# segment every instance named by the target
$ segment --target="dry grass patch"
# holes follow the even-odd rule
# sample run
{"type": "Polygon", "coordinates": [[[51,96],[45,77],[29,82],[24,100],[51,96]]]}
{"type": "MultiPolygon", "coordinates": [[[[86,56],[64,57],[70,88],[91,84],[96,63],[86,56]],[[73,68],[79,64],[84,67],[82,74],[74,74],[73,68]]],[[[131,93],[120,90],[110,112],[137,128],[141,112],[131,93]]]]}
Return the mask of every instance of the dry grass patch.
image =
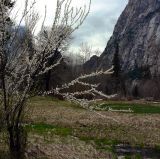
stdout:
{"type": "Polygon", "coordinates": [[[160,114],[135,114],[117,113],[102,111],[97,111],[102,115],[99,115],[95,112],[79,108],[78,106],[65,101],[56,100],[50,97],[44,98],[46,97],[36,97],[30,104],[30,109],[32,110],[28,116],[28,121],[34,123],[44,123],[54,125],[58,125],[74,129],[74,136],[80,136],[76,134],[83,134],[87,136],[101,138],[107,138],[124,142],[128,142],[132,144],[137,144],[156,145],[160,144],[160,114]]]}

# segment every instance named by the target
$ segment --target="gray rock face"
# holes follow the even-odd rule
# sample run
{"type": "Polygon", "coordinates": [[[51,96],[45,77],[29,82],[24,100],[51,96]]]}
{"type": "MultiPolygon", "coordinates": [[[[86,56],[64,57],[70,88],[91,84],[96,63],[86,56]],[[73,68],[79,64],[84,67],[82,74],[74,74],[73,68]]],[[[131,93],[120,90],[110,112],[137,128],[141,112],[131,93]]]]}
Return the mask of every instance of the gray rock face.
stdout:
{"type": "Polygon", "coordinates": [[[160,76],[160,0],[129,0],[128,4],[123,12],[120,17],[116,25],[112,36],[109,41],[105,50],[99,59],[100,63],[98,67],[101,68],[107,68],[112,65],[112,62],[116,49],[115,43],[118,42],[119,48],[119,56],[121,65],[121,69],[125,72],[127,72],[134,69],[135,65],[139,67],[148,67],[150,70],[152,76],[160,76]]]}
{"type": "Polygon", "coordinates": [[[94,69],[96,69],[99,66],[99,57],[95,55],[91,57],[89,61],[86,62],[85,64],[83,64],[83,67],[84,69],[83,69],[85,73],[91,72],[94,71],[94,69]],[[93,69],[93,70],[92,70],[93,69]]]}

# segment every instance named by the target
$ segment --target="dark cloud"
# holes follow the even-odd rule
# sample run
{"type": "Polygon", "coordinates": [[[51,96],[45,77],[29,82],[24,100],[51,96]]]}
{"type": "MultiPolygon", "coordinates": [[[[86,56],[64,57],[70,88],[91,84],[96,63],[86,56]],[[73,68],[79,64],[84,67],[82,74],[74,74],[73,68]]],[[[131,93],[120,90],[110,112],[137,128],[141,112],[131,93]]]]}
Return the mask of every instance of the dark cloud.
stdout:
{"type": "Polygon", "coordinates": [[[78,47],[80,43],[85,42],[89,43],[89,44],[93,45],[94,48],[99,48],[102,50],[104,49],[108,40],[112,34],[114,27],[118,18],[124,9],[128,1],[129,0],[92,0],[92,5],[90,13],[86,20],[79,30],[76,31],[73,36],[74,36],[74,42],[73,47],[78,47]]]}

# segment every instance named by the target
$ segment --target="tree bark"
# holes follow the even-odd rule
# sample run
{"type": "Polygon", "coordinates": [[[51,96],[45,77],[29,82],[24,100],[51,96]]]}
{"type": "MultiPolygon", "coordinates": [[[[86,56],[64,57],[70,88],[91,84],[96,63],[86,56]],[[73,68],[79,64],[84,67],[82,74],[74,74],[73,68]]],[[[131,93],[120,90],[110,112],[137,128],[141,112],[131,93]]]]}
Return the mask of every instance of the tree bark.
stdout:
{"type": "Polygon", "coordinates": [[[9,143],[10,155],[11,159],[24,159],[25,157],[25,152],[26,144],[27,134],[22,126],[10,126],[9,128],[8,126],[9,139],[9,143]]]}

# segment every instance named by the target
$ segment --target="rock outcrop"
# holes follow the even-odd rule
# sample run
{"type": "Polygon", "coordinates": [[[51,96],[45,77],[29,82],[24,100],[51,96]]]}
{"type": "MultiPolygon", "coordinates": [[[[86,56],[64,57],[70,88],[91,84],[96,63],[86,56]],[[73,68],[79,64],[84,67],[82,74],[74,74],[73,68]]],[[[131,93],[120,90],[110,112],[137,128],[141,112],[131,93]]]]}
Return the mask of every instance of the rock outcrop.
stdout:
{"type": "Polygon", "coordinates": [[[99,61],[100,63],[99,59],[100,60],[98,56],[94,55],[90,58],[90,60],[84,63],[83,66],[84,69],[83,69],[85,73],[91,72],[99,66],[99,61]]]}
{"type": "Polygon", "coordinates": [[[108,43],[103,53],[99,59],[99,64],[98,68],[107,68],[112,65],[113,58],[116,51],[116,43],[118,43],[119,49],[119,55],[121,66],[121,70],[124,72],[128,72],[132,70],[136,67],[141,68],[148,68],[152,76],[160,76],[160,0],[129,0],[128,4],[118,20],[114,30],[113,34],[108,43]]]}
{"type": "Polygon", "coordinates": [[[124,94],[130,96],[144,98],[150,97],[154,99],[160,99],[160,0],[129,0],[129,1],[126,7],[119,18],[115,27],[112,35],[103,53],[99,58],[95,57],[90,59],[84,66],[86,70],[94,71],[98,69],[106,69],[112,66],[118,57],[119,70],[121,70],[120,75],[122,75],[116,78],[119,79],[119,84],[117,85],[114,78],[104,80],[101,84],[101,88],[105,93],[112,92],[119,92],[120,95],[124,94]]]}

